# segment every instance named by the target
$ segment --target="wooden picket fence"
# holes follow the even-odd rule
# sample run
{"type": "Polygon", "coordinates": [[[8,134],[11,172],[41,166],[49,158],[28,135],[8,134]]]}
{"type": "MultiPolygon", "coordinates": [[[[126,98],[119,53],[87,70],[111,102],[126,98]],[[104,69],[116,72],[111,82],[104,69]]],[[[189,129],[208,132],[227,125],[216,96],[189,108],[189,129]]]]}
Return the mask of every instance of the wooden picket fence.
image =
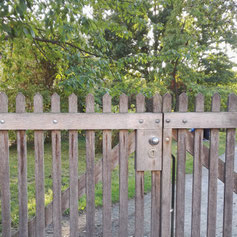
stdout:
{"type": "Polygon", "coordinates": [[[103,188],[103,237],[112,237],[111,171],[119,164],[120,205],[119,214],[119,236],[124,237],[128,236],[128,156],[136,150],[135,170],[135,237],[144,236],[144,170],[150,170],[152,179],[151,202],[151,237],[161,236],[165,237],[170,235],[171,223],[171,156],[172,137],[177,143],[177,165],[175,223],[175,235],[179,237],[184,236],[185,184],[185,172],[186,150],[194,157],[193,168],[192,209],[192,231],[191,236],[200,236],[202,166],[206,167],[209,171],[208,190],[207,236],[216,236],[217,180],[221,180],[224,184],[224,202],[223,237],[232,236],[233,193],[237,194],[237,174],[234,170],[235,132],[237,125],[237,97],[231,93],[228,102],[228,112],[220,112],[220,95],[214,94],[212,101],[212,112],[204,112],[204,97],[200,94],[196,97],[195,112],[188,112],[188,99],[185,93],[180,95],[178,104],[179,112],[171,112],[172,106],[172,99],[170,93],[162,97],[157,94],[153,97],[153,113],[145,113],[145,97],[140,93],[136,98],[136,113],[128,113],[128,98],[124,94],[120,96],[119,113],[111,113],[111,98],[107,93],[103,98],[103,113],[94,113],[94,98],[90,93],[86,98],[86,113],[78,113],[77,96],[73,94],[69,97],[69,113],[60,113],[60,97],[55,93],[51,99],[51,113],[43,113],[43,97],[37,93],[34,98],[34,113],[25,113],[25,97],[19,93],[16,99],[16,113],[8,113],[8,98],[4,93],[0,93],[0,172],[2,231],[2,236],[6,237],[15,236],[25,237],[30,236],[45,236],[45,228],[53,222],[54,236],[62,236],[62,213],[69,208],[70,212],[70,236],[79,236],[78,223],[78,199],[86,193],[86,230],[87,236],[95,236],[95,184],[102,180],[103,188]],[[10,188],[8,130],[17,130],[18,173],[19,219],[19,228],[17,232],[11,231],[10,188]],[[27,175],[27,147],[26,130],[34,130],[36,210],[36,216],[28,221],[27,175]],[[45,206],[44,173],[44,131],[51,130],[52,144],[52,156],[53,202],[45,206]],[[70,185],[67,190],[61,192],[61,130],[69,130],[69,153],[70,185]],[[86,172],[78,178],[78,130],[86,130],[86,172]],[[95,130],[103,130],[103,158],[95,164],[95,130]],[[226,128],[226,143],[225,162],[218,157],[219,137],[219,128],[226,128]],[[211,128],[210,148],[203,144],[203,128],[211,128]],[[112,148],[112,129],[119,130],[119,144],[112,148]],[[155,133],[159,139],[159,145],[149,145],[147,137],[155,133]],[[156,159],[144,158],[147,154],[147,149],[155,154],[156,159]],[[187,128],[195,128],[194,134],[190,133],[187,128]],[[135,131],[129,133],[130,129],[135,131]]]}

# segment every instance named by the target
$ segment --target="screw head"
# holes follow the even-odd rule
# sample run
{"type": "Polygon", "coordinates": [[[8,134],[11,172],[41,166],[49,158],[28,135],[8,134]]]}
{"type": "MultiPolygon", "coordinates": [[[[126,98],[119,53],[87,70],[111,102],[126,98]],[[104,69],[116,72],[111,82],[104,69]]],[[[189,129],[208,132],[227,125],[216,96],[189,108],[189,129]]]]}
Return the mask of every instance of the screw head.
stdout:
{"type": "Polygon", "coordinates": [[[166,123],[170,123],[170,119],[166,119],[166,123]]]}
{"type": "Polygon", "coordinates": [[[155,122],[156,123],[160,123],[160,119],[156,119],[155,122]]]}
{"type": "Polygon", "coordinates": [[[140,123],[142,124],[144,121],[143,119],[140,119],[139,122],[140,123]]]}
{"type": "Polygon", "coordinates": [[[3,124],[6,122],[4,120],[0,120],[0,123],[3,124]]]}
{"type": "Polygon", "coordinates": [[[187,120],[185,119],[182,120],[183,123],[187,123],[187,120]]]}
{"type": "Polygon", "coordinates": [[[53,123],[56,124],[59,122],[57,120],[53,120],[53,123]]]}
{"type": "Polygon", "coordinates": [[[167,137],[164,139],[168,142],[171,140],[169,139],[171,138],[167,137]]]}

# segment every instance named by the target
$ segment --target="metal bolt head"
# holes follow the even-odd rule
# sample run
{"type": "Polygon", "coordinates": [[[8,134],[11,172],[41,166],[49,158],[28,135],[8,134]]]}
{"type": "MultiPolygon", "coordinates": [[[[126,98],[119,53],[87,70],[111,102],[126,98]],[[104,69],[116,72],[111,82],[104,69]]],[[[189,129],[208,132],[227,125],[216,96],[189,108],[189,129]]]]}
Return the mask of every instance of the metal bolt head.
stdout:
{"type": "Polygon", "coordinates": [[[155,122],[156,123],[160,123],[160,119],[156,119],[155,122]]]}
{"type": "Polygon", "coordinates": [[[170,119],[166,119],[166,123],[170,123],[170,119]]]}
{"type": "Polygon", "coordinates": [[[143,119],[140,119],[139,122],[140,123],[142,124],[144,121],[143,119]]]}
{"type": "Polygon", "coordinates": [[[167,137],[164,139],[168,142],[171,140],[169,139],[171,138],[167,137]]]}
{"type": "Polygon", "coordinates": [[[159,142],[159,138],[157,137],[152,137],[149,139],[149,143],[152,145],[157,145],[159,142]]]}
{"type": "Polygon", "coordinates": [[[0,120],[0,123],[3,124],[6,122],[4,120],[0,120]]]}
{"type": "Polygon", "coordinates": [[[53,120],[53,123],[56,124],[59,122],[57,120],[53,120]]]}
{"type": "Polygon", "coordinates": [[[187,120],[185,119],[182,120],[183,123],[187,123],[187,120]]]}

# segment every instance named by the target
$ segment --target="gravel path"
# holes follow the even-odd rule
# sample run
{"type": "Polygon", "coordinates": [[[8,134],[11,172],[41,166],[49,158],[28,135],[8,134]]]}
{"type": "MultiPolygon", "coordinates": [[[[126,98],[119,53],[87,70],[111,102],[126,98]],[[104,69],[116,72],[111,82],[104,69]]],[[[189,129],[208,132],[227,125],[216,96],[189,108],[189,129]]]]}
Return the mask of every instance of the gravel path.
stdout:
{"type": "MultiPolygon", "coordinates": [[[[191,216],[192,194],[192,175],[188,174],[186,177],[185,209],[185,236],[191,236],[191,216]]],[[[201,235],[202,237],[206,236],[207,205],[208,181],[208,172],[206,168],[203,168],[202,196],[201,217],[201,235]]],[[[218,180],[218,194],[217,199],[218,203],[217,208],[217,236],[222,236],[223,207],[223,194],[224,186],[222,182],[218,180]]],[[[144,232],[144,236],[150,236],[150,220],[151,198],[151,193],[145,195],[145,217],[144,232]]],[[[129,200],[129,220],[128,222],[129,236],[133,236],[134,232],[135,216],[134,217],[135,211],[135,203],[134,199],[129,200]]],[[[112,222],[113,237],[118,237],[118,229],[119,225],[118,221],[119,211],[119,204],[115,204],[113,207],[112,217],[113,223],[112,222]]],[[[235,193],[233,196],[233,236],[237,237],[237,196],[235,193]]],[[[101,222],[102,218],[102,209],[98,208],[96,211],[96,236],[102,236],[102,226],[101,222]]],[[[85,212],[79,216],[80,237],[86,237],[85,226],[86,221],[86,217],[85,212]]],[[[63,236],[69,236],[69,217],[63,217],[62,229],[63,231],[63,236]]],[[[53,231],[52,226],[48,226],[50,227],[46,231],[46,237],[53,237],[53,231]]],[[[236,146],[235,155],[235,170],[237,173],[237,148],[236,146]]],[[[224,160],[224,154],[221,158],[224,160]]]]}

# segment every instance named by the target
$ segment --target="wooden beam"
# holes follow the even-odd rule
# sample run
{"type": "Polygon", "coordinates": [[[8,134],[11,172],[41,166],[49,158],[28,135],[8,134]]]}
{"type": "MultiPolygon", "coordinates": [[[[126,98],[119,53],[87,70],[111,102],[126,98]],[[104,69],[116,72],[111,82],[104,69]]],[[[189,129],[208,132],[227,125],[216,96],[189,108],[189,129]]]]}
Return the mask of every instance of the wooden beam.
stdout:
{"type": "Polygon", "coordinates": [[[116,129],[120,130],[125,129],[154,129],[161,128],[162,123],[156,123],[156,120],[162,120],[162,113],[106,113],[108,114],[102,113],[39,113],[0,113],[0,120],[5,122],[0,124],[0,130],[95,130],[116,129]]]}

